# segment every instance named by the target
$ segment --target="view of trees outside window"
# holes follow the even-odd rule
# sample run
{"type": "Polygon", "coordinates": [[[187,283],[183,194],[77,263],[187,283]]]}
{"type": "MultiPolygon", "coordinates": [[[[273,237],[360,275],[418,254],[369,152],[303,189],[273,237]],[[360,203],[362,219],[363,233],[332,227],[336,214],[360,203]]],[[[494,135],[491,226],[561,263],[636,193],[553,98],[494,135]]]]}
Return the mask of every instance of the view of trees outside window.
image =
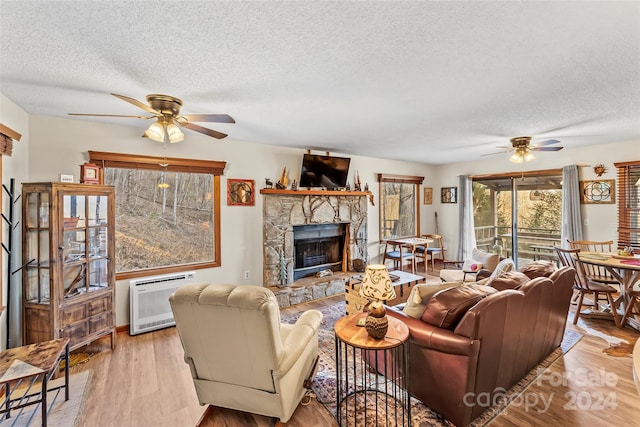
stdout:
{"type": "Polygon", "coordinates": [[[411,184],[394,182],[380,182],[381,192],[380,200],[381,198],[380,238],[382,240],[394,237],[402,237],[415,236],[417,232],[416,223],[416,194],[418,186],[412,183],[411,184]]]}
{"type": "MultiPolygon", "coordinates": [[[[562,202],[562,191],[558,180],[556,185],[541,185],[537,188],[529,182],[521,185],[517,192],[518,251],[524,256],[537,257],[533,252],[540,251],[540,259],[548,259],[553,256],[552,245],[559,242],[561,226],[562,202]]],[[[512,256],[510,246],[512,227],[512,193],[510,185],[505,185],[504,181],[499,185],[495,185],[489,180],[473,183],[474,220],[478,245],[486,250],[501,251],[504,256],[512,256]]]]}
{"type": "Polygon", "coordinates": [[[105,184],[114,186],[116,197],[116,272],[127,272],[188,264],[211,262],[215,260],[214,245],[213,205],[214,199],[213,175],[205,174],[135,169],[105,168],[104,175],[105,184]]]}

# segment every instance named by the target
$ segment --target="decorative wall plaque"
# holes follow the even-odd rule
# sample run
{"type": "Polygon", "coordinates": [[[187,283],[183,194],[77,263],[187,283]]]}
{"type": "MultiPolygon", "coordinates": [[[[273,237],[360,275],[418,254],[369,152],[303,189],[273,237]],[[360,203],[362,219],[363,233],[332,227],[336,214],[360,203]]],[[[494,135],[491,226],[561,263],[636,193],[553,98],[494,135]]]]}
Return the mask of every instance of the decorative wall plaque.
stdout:
{"type": "Polygon", "coordinates": [[[581,203],[586,204],[611,204],[615,203],[615,180],[589,180],[587,181],[580,181],[581,203]]]}
{"type": "Polygon", "coordinates": [[[457,187],[444,187],[442,188],[441,189],[441,203],[457,203],[457,187]]]}
{"type": "Polygon", "coordinates": [[[232,206],[253,206],[255,203],[255,197],[254,180],[238,179],[227,179],[227,205],[232,206]]]}
{"type": "Polygon", "coordinates": [[[428,187],[425,187],[424,190],[424,202],[422,202],[426,205],[428,205],[432,204],[432,188],[428,187]]]}

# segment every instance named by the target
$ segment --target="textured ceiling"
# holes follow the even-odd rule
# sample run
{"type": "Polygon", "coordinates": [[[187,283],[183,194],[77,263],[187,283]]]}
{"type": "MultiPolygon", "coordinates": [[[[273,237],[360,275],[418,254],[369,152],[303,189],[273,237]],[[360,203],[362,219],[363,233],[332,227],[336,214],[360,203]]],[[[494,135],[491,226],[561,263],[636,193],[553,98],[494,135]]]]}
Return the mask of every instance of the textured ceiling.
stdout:
{"type": "MultiPolygon", "coordinates": [[[[202,124],[230,135],[214,144],[226,144],[243,141],[436,164],[478,159],[515,136],[532,135],[533,142],[553,137],[561,140],[565,147],[640,139],[640,2],[558,2],[536,1],[512,2],[425,2],[411,1],[353,2],[101,1],[0,1],[1,51],[0,91],[30,114],[70,118],[67,113],[145,114],[141,110],[108,94],[114,92],[142,100],[150,93],[168,94],[184,99],[183,113],[229,113],[237,124],[202,124]]],[[[138,119],[78,118],[145,128],[149,123],[138,119]]]]}

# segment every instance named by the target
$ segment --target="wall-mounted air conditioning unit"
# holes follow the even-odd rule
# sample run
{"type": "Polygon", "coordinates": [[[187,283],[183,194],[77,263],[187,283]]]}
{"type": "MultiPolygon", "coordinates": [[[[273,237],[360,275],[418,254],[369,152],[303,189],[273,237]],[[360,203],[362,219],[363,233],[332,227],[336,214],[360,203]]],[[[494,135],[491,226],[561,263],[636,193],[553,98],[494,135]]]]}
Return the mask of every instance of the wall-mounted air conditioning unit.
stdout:
{"type": "Polygon", "coordinates": [[[196,271],[155,276],[136,279],[130,281],[130,334],[134,335],[175,325],[175,321],[173,315],[169,302],[169,297],[175,290],[184,285],[190,283],[195,283],[196,279],[196,271]]]}

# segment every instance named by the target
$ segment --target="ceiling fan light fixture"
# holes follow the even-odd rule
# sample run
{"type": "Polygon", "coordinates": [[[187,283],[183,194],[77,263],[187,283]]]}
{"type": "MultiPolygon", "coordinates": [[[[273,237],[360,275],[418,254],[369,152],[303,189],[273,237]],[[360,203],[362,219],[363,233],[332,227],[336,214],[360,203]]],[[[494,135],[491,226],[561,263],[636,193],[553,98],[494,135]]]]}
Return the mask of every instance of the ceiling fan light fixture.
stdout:
{"type": "Polygon", "coordinates": [[[514,163],[523,163],[524,159],[522,155],[519,151],[516,151],[510,156],[509,161],[510,161],[514,163]]]}
{"type": "Polygon", "coordinates": [[[179,142],[184,140],[184,135],[176,124],[172,123],[171,123],[167,125],[166,129],[169,140],[170,143],[174,143],[179,142]]]}
{"type": "Polygon", "coordinates": [[[164,142],[165,132],[164,124],[160,121],[157,121],[149,126],[149,127],[145,132],[145,136],[155,141],[160,142],[164,142]]]}
{"type": "Polygon", "coordinates": [[[531,160],[535,159],[535,157],[531,151],[525,151],[524,155],[523,157],[525,162],[531,161],[531,160]]]}

